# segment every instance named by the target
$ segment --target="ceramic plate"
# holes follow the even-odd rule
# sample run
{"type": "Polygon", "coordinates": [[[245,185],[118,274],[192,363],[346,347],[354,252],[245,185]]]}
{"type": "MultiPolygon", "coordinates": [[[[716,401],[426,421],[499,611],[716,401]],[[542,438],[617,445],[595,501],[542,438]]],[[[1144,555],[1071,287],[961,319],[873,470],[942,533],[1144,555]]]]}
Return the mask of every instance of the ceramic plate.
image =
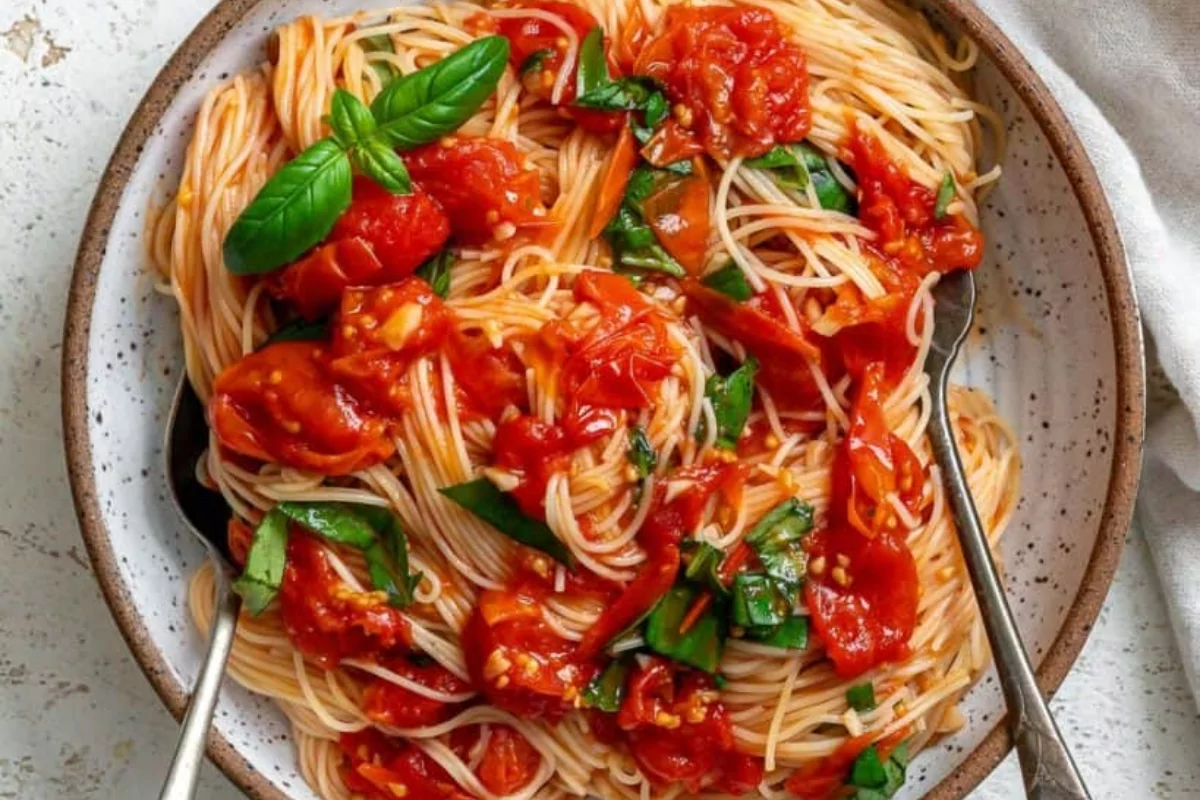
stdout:
{"type": "MultiPolygon", "coordinates": [[[[1040,667],[1042,686],[1051,691],[1060,683],[1080,649],[1109,585],[1130,516],[1138,472],[1143,418],[1143,377],[1139,322],[1131,283],[1107,205],[1082,148],[1044,86],[1002,34],[967,0],[938,2],[936,22],[952,36],[969,33],[984,50],[976,76],[978,91],[1006,120],[1011,144],[1002,181],[981,212],[990,247],[979,275],[982,293],[979,323],[960,366],[960,381],[986,388],[1019,435],[1023,462],[1023,498],[1002,546],[1007,584],[1025,641],[1040,667]]],[[[63,374],[66,448],[83,536],[109,603],[135,655],[167,705],[180,714],[204,647],[185,610],[185,581],[204,556],[175,518],[166,500],[160,448],[171,392],[182,365],[175,304],[156,293],[143,256],[142,231],[146,206],[177,181],[192,122],[204,94],[229,73],[245,70],[261,60],[267,30],[303,13],[337,14],[359,6],[352,0],[223,0],[187,40],[159,76],[133,118],[99,187],[81,243],[68,312],[63,374]]],[[[315,798],[298,774],[287,726],[272,704],[229,684],[218,709],[209,753],[250,795],[274,800],[315,798]]],[[[1003,703],[994,678],[987,675],[966,698],[967,728],[918,758],[901,798],[959,799],[994,767],[1010,744],[1002,729],[1003,703]]]]}

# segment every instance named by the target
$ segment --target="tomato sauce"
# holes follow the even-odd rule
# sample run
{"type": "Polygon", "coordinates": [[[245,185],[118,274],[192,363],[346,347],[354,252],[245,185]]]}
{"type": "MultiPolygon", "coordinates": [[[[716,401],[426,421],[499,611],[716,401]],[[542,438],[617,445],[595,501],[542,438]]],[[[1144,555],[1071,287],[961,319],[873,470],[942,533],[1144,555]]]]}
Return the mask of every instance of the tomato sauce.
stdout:
{"type": "Polygon", "coordinates": [[[390,739],[376,729],[370,728],[359,732],[342,734],[338,745],[344,754],[342,776],[348,789],[371,800],[396,800],[400,795],[415,800],[475,800],[472,796],[462,791],[444,769],[419,748],[402,740],[390,739]]]}
{"type": "Polygon", "coordinates": [[[574,706],[573,701],[599,670],[595,664],[582,656],[576,644],[561,637],[544,621],[541,600],[529,591],[484,591],[463,630],[462,639],[466,663],[476,688],[494,705],[522,717],[539,717],[555,721],[574,706]]]}
{"type": "Polygon", "coordinates": [[[524,158],[511,142],[493,138],[455,135],[402,154],[413,182],[423,191],[434,197],[447,214],[454,237],[463,244],[478,245],[511,237],[519,230],[546,226],[550,224],[541,196],[541,180],[538,170],[524,166],[524,158]]]}
{"type": "Polygon", "coordinates": [[[327,669],[334,668],[342,659],[389,653],[400,655],[408,651],[411,644],[410,625],[399,610],[389,605],[383,592],[355,592],[339,578],[318,538],[293,525],[289,531],[286,564],[280,592],[281,618],[289,639],[298,650],[327,669]]]}
{"type": "MultiPolygon", "coordinates": [[[[398,728],[409,728],[435,725],[448,719],[460,710],[454,705],[429,697],[380,677],[372,677],[364,689],[362,706],[365,714],[375,723],[398,728]]],[[[409,680],[442,694],[462,694],[471,691],[470,685],[435,662],[418,663],[408,658],[380,659],[380,665],[409,680]]]]}
{"type": "Polygon", "coordinates": [[[447,340],[445,350],[457,385],[464,395],[465,403],[460,409],[496,420],[510,406],[522,410],[528,407],[528,396],[525,377],[525,367],[514,350],[511,342],[507,341],[496,349],[482,333],[475,331],[465,332],[454,329],[447,340]]]}
{"type": "MultiPolygon", "coordinates": [[[[577,95],[577,81],[578,55],[576,50],[568,54],[569,42],[560,26],[539,17],[504,17],[494,18],[488,22],[495,31],[509,39],[511,64],[519,71],[527,67],[522,74],[522,85],[532,96],[548,101],[552,100],[554,85],[561,72],[566,69],[568,75],[558,105],[562,113],[584,129],[596,133],[610,133],[619,130],[625,119],[625,114],[571,106],[577,95]],[[539,62],[534,66],[528,60],[537,54],[539,62]]],[[[574,32],[580,44],[599,23],[588,11],[573,3],[554,0],[520,0],[500,5],[500,9],[526,9],[555,15],[574,32]]],[[[610,73],[617,66],[609,54],[610,73]]]]}
{"type": "MultiPolygon", "coordinates": [[[[499,796],[513,794],[529,784],[540,766],[541,754],[518,732],[508,725],[491,725],[488,729],[487,740],[482,742],[483,751],[474,773],[488,791],[499,796]]],[[[482,733],[480,726],[457,727],[451,734],[451,747],[463,761],[470,761],[471,751],[481,746],[482,733]]]]}
{"type": "MultiPolygon", "coordinates": [[[[806,136],[811,125],[806,59],[800,48],[784,39],[784,31],[773,14],[757,8],[713,6],[696,7],[672,6],[666,13],[662,32],[643,48],[635,63],[635,71],[663,81],[676,114],[655,137],[689,139],[715,157],[760,156],[777,143],[798,142],[806,136]]],[[[671,148],[671,157],[689,154],[678,144],[671,148]]],[[[653,138],[647,148],[653,152],[656,144],[653,138]]]]}

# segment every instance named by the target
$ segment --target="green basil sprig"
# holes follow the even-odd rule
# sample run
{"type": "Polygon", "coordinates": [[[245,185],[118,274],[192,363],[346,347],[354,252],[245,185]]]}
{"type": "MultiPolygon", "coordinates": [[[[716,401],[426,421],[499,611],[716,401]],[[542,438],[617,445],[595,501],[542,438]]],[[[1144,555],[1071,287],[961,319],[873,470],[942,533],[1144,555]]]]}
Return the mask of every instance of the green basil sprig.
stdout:
{"type": "Polygon", "coordinates": [[[439,489],[440,493],[489,524],[501,533],[522,544],[541,551],[569,567],[574,567],[574,557],[564,543],[557,538],[545,523],[524,514],[511,496],[500,490],[486,478],[479,479],[439,489]]]}
{"type": "Polygon", "coordinates": [[[949,204],[953,201],[956,193],[956,186],[952,172],[947,171],[944,176],[939,188],[936,198],[935,205],[935,218],[940,220],[946,217],[949,204]]]}
{"type": "MultiPolygon", "coordinates": [[[[749,356],[739,367],[727,376],[713,375],[706,381],[705,391],[713,406],[717,427],[716,446],[723,449],[735,450],[750,413],[755,389],[754,379],[758,369],[758,362],[753,356],[749,356]]],[[[705,433],[702,427],[697,432],[698,438],[703,438],[705,433]]]]}
{"type": "Polygon", "coordinates": [[[412,188],[404,162],[395,150],[408,150],[435,140],[456,130],[469,119],[494,91],[507,62],[509,45],[506,38],[495,36],[477,40],[437,63],[389,83],[368,108],[350,93],[340,89],[335,92],[328,121],[333,136],[316,142],[273,175],[235,222],[224,240],[223,253],[227,269],[240,275],[268,273],[293,261],[326,238],[351,201],[354,167],[393,194],[407,194],[412,188]]]}
{"type": "Polygon", "coordinates": [[[234,582],[234,589],[241,595],[248,610],[255,615],[261,613],[279,592],[286,564],[286,549],[289,523],[294,523],[329,541],[362,550],[373,586],[387,594],[390,605],[402,608],[412,603],[415,590],[423,575],[409,573],[406,538],[399,520],[387,509],[351,504],[327,502],[281,502],[269,511],[255,531],[243,574],[234,582]]]}
{"type": "Polygon", "coordinates": [[[745,302],[754,296],[754,292],[740,267],[731,260],[727,265],[706,276],[702,280],[702,284],[726,295],[737,302],[745,302]]]}

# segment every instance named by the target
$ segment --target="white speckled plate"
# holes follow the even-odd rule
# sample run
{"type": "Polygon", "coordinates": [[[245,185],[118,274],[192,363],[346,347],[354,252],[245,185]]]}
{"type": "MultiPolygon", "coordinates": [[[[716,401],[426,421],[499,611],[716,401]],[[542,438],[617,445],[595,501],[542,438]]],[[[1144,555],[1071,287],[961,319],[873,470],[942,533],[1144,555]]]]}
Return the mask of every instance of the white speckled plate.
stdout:
{"type": "MultiPolygon", "coordinates": [[[[1009,588],[1022,631],[1048,691],[1058,686],[1078,652],[1107,590],[1131,513],[1140,455],[1143,414],[1143,370],[1136,302],[1110,214],[1084,151],[1046,90],[1008,41],[968,0],[946,0],[936,5],[939,24],[949,32],[970,34],[985,51],[977,77],[980,91],[1007,119],[1011,142],[1003,181],[982,212],[990,250],[980,274],[983,297],[979,327],[961,365],[961,380],[986,388],[1019,434],[1024,462],[1024,496],[1003,546],[1009,588]]],[[[187,537],[166,501],[160,449],[164,419],[181,360],[175,307],[153,291],[142,253],[143,211],[164,185],[174,181],[201,96],[226,74],[248,68],[260,59],[265,33],[282,21],[306,12],[335,13],[356,7],[355,0],[224,0],[187,40],[153,85],[121,141],[100,187],[81,243],[66,325],[64,403],[67,455],[83,534],[109,604],[138,659],[168,706],[179,715],[204,646],[185,610],[185,580],[202,560],[202,549],[187,537]]],[[[229,685],[219,707],[210,752],[223,769],[253,796],[273,799],[314,797],[297,774],[287,727],[271,704],[229,685]]],[[[1000,725],[1003,699],[990,676],[972,690],[966,702],[968,728],[918,759],[903,797],[960,798],[996,764],[1010,744],[1000,725]]]]}

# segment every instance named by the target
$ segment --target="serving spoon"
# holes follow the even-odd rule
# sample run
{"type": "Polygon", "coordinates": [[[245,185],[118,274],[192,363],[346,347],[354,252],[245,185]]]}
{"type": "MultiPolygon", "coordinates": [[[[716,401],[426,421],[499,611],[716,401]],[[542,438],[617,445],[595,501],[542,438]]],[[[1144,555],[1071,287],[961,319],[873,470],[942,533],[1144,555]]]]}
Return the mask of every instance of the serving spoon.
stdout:
{"type": "Polygon", "coordinates": [[[1016,747],[1027,797],[1033,800],[1091,800],[1087,790],[1040,691],[990,553],[987,538],[968,486],[963,466],[957,449],[948,407],[948,383],[950,370],[972,324],[977,293],[974,275],[970,271],[962,270],[942,276],[933,292],[936,309],[932,341],[924,367],[931,380],[932,414],[928,428],[934,456],[941,470],[964,557],[990,643],[1008,711],[1007,726],[1016,747]]]}
{"type": "Polygon", "coordinates": [[[196,466],[209,444],[209,434],[203,405],[184,373],[176,390],[168,420],[165,447],[165,464],[171,500],[190,533],[204,545],[216,569],[216,606],[210,629],[208,646],[184,717],[174,756],[159,796],[160,800],[190,800],[194,795],[210,726],[232,643],[242,599],[232,589],[234,572],[228,550],[226,532],[231,511],[221,496],[202,485],[196,476],[196,466]]]}

